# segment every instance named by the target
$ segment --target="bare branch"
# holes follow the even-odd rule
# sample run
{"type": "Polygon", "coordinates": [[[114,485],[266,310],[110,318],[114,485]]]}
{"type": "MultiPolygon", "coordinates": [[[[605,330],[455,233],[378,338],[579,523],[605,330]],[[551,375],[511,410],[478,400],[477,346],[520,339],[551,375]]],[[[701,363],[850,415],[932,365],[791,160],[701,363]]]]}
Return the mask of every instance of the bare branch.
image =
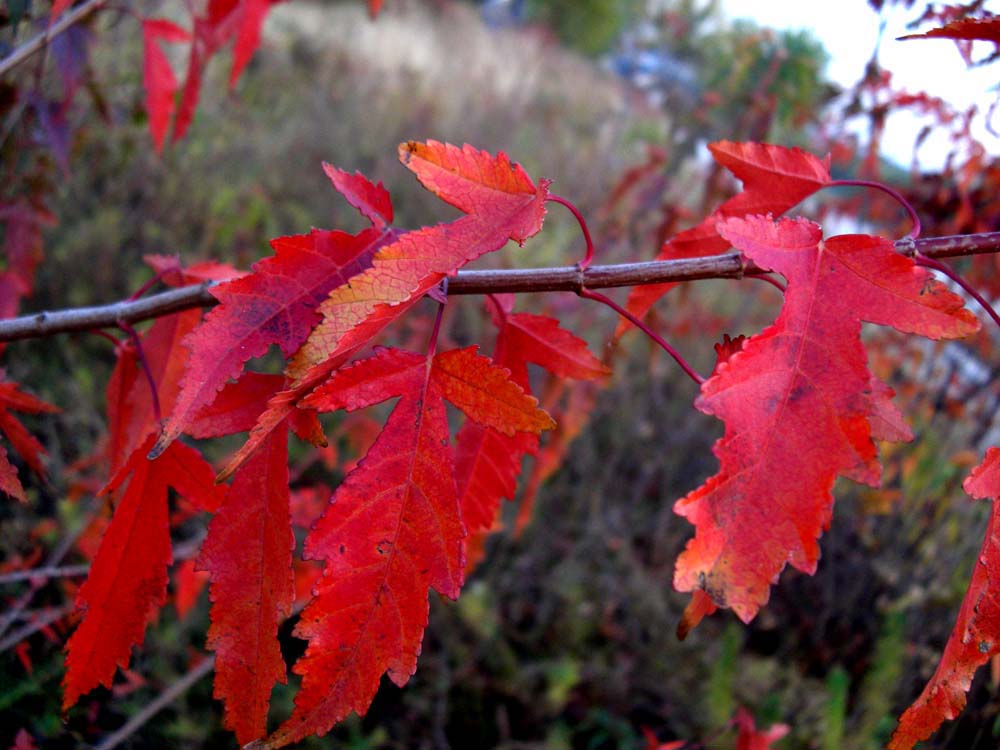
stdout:
{"type": "Polygon", "coordinates": [[[190,688],[213,670],[215,662],[215,656],[206,656],[186,673],[151,701],[140,711],[135,714],[121,727],[106,737],[96,746],[96,750],[111,750],[119,745],[142,727],[156,714],[181,696],[190,688]]]}
{"type": "MultiPolygon", "coordinates": [[[[577,267],[538,268],[505,270],[463,270],[449,281],[448,295],[549,292],[558,291],[578,292],[582,289],[596,289],[720,278],[740,278],[762,272],[735,252],[700,258],[594,266],[582,270],[577,267]]],[[[205,284],[174,289],[138,300],[117,302],[109,305],[37,313],[0,322],[0,342],[46,337],[61,333],[87,331],[160,317],[190,308],[215,306],[217,301],[210,291],[213,281],[205,284]]],[[[896,250],[911,257],[918,252],[927,258],[943,258],[1000,252],[1000,232],[912,240],[908,238],[896,242],[896,250]]]]}
{"type": "Polygon", "coordinates": [[[5,74],[51,42],[51,40],[66,30],[106,4],[108,0],[90,0],[65,13],[45,30],[18,47],[9,55],[0,61],[0,77],[5,74]]]}
{"type": "Polygon", "coordinates": [[[67,577],[73,577],[87,574],[90,568],[89,563],[63,566],[49,566],[12,571],[0,575],[0,585],[29,581],[47,581],[54,578],[67,577]]]}
{"type": "Polygon", "coordinates": [[[47,610],[30,619],[25,625],[9,634],[6,638],[0,639],[0,653],[7,651],[35,633],[45,628],[70,614],[73,609],[71,604],[66,606],[47,610]]]}

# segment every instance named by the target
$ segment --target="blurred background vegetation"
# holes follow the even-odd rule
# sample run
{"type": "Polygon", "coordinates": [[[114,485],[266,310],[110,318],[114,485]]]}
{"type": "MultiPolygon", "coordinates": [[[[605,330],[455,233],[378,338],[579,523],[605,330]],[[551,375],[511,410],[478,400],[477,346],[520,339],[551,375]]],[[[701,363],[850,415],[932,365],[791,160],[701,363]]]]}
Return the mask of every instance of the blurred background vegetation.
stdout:
{"type": "MultiPolygon", "coordinates": [[[[45,255],[29,310],[90,304],[124,298],[150,277],[143,254],[178,254],[184,263],[215,257],[244,268],[267,253],[268,239],[320,226],[359,228],[357,213],[334,194],[320,168],[321,160],[383,180],[394,196],[399,226],[425,225],[454,215],[396,164],[396,143],[430,138],[505,151],[582,208],[598,239],[598,263],[651,258],[665,237],[696,222],[734,189],[734,182],[707,163],[705,143],[721,138],[803,145],[821,153],[855,138],[842,129],[845,94],[824,79],[825,52],[811,35],[728,23],[713,2],[685,0],[647,4],[632,0],[530,0],[521,3],[395,2],[372,24],[360,3],[293,1],[274,10],[262,46],[235,95],[225,96],[226,64],[213,64],[191,135],[157,156],[150,145],[142,102],[140,35],[130,17],[107,10],[95,25],[91,55],[95,102],[76,111],[68,172],[57,171],[49,207],[59,222],[45,232],[45,255]]],[[[949,633],[979,546],[987,507],[966,501],[959,484],[993,426],[996,364],[985,378],[968,377],[962,358],[977,352],[872,335],[872,366],[895,385],[918,438],[911,445],[885,447],[886,489],[878,494],[844,482],[816,577],[787,571],[758,619],[745,628],[726,612],[706,620],[682,643],[673,635],[687,598],[671,590],[672,564],[691,532],[671,505],[714,471],[719,424],[690,408],[696,388],[640,336],[627,335],[616,349],[604,348],[618,321],[570,296],[519,300],[519,308],[555,313],[616,365],[615,378],[595,400],[588,424],[539,494],[534,519],[521,534],[497,533],[457,604],[433,600],[418,673],[402,691],[385,681],[370,713],[300,747],[628,749],[684,738],[705,748],[734,749],[733,711],[745,705],[763,726],[784,721],[792,730],[777,748],[869,750],[884,746],[898,714],[921,690],[949,633]]],[[[51,452],[51,482],[29,485],[30,505],[0,504],[0,552],[8,570],[42,556],[82,520],[95,502],[75,465],[94,451],[104,429],[104,386],[115,358],[110,343],[93,335],[10,345],[5,363],[11,376],[65,411],[54,418],[27,420],[51,452]]],[[[44,749],[95,745],[185,674],[204,647],[208,605],[203,593],[185,617],[166,607],[114,691],[96,690],[64,719],[58,712],[65,619],[6,649],[0,662],[0,747],[8,747],[22,728],[44,749]]],[[[658,307],[654,322],[703,372],[711,369],[713,339],[757,331],[773,318],[780,301],[773,289],[750,281],[706,282],[676,291],[658,307]]],[[[204,678],[134,733],[122,747],[232,747],[204,678]]],[[[962,718],[947,725],[927,747],[986,750],[1000,739],[1000,665],[979,674],[962,718]]],[[[570,264],[583,250],[575,223],[554,206],[541,236],[488,262],[513,266],[570,264]]],[[[451,337],[472,344],[483,329],[480,300],[456,300],[451,337]]],[[[874,200],[840,206],[870,228],[898,234],[897,216],[874,200]]],[[[65,584],[46,584],[34,595],[33,608],[65,607],[65,584]]],[[[864,153],[837,148],[833,167],[846,175],[858,170],[864,153]]],[[[278,687],[273,716],[287,716],[294,689],[278,687]]],[[[304,649],[287,624],[281,636],[289,660],[304,649]]],[[[833,202],[805,207],[812,216],[836,216],[833,202]]],[[[27,589],[6,585],[0,596],[11,603],[27,589]]],[[[341,475],[336,467],[320,478],[332,484],[341,475]]]]}

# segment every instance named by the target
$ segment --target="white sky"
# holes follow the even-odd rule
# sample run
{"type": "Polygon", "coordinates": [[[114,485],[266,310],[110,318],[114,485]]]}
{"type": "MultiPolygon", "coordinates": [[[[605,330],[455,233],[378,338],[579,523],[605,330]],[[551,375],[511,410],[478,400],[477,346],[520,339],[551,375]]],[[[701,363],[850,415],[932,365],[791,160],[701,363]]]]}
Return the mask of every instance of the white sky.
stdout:
{"type": "MultiPolygon", "coordinates": [[[[1000,155],[1000,139],[989,134],[983,126],[983,118],[998,92],[989,90],[1000,84],[1000,63],[982,68],[967,69],[952,40],[926,40],[896,41],[896,37],[912,32],[904,27],[922,11],[924,3],[919,2],[910,10],[888,8],[881,17],[886,21],[879,58],[883,67],[892,72],[894,85],[913,93],[924,91],[947,101],[960,111],[974,103],[978,103],[980,114],[974,132],[991,153],[1000,155]]],[[[858,80],[878,40],[880,16],[863,0],[722,0],[723,9],[730,18],[751,18],[760,25],[781,29],[808,29],[822,42],[830,56],[827,72],[831,80],[848,87],[858,80]]],[[[904,166],[909,165],[915,136],[926,121],[902,112],[889,117],[883,142],[883,152],[904,166]]],[[[947,142],[942,138],[925,142],[920,151],[921,164],[929,168],[939,168],[948,150],[947,142]]],[[[986,7],[994,12],[1000,12],[1000,0],[986,3],[986,7]]],[[[994,119],[995,129],[1000,130],[999,112],[994,119]]],[[[982,56],[977,45],[973,59],[982,56]]],[[[990,51],[993,45],[987,44],[981,49],[990,51]]],[[[920,31],[934,27],[925,24],[920,31]]]]}

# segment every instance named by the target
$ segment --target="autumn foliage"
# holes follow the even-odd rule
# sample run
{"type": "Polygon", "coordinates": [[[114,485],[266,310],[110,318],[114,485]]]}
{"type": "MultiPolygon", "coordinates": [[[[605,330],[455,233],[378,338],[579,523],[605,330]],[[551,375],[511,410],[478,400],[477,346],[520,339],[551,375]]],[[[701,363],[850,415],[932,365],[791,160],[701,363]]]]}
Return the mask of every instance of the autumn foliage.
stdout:
{"type": "MultiPolygon", "coordinates": [[[[402,687],[416,671],[433,592],[456,599],[484,536],[496,530],[502,499],[515,497],[524,456],[537,455],[536,471],[554,471],[570,437],[587,423],[588,399],[612,374],[613,357],[599,358],[555,317],[519,311],[513,294],[488,295],[490,342],[449,349],[443,323],[450,281],[469,263],[497,250],[527,256],[552,202],[569,203],[505,154],[429,140],[400,144],[397,159],[426,189],[462,214],[453,220],[409,230],[394,226],[394,206],[386,188],[347,165],[322,165],[331,186],[367,223],[359,232],[317,228],[271,240],[271,253],[244,272],[217,262],[184,267],[168,257],[147,259],[159,278],[173,287],[207,284],[216,306],[162,316],[141,335],[127,329],[107,391],[107,436],[99,455],[101,490],[115,508],[75,602],[80,622],[65,645],[64,712],[101,684],[109,688],[167,599],[173,515],[211,515],[194,567],[207,574],[211,617],[206,646],[214,655],[214,694],[224,705],[224,722],[242,746],[277,749],[327,731],[352,713],[366,713],[384,675],[402,687]],[[290,435],[303,444],[327,450],[327,413],[359,412],[391,401],[384,424],[367,437],[365,451],[311,519],[301,559],[295,557],[296,501],[290,488],[290,435]],[[302,679],[291,713],[274,729],[267,721],[273,687],[289,679],[279,643],[279,627],[294,616],[294,635],[308,645],[290,669],[302,679]],[[433,323],[416,329],[407,348],[382,346],[381,334],[421,308],[433,309],[433,323]],[[220,463],[207,440],[244,433],[248,436],[220,463]],[[545,370],[546,390],[535,394],[529,363],[545,370]],[[282,371],[263,370],[277,349],[282,371]],[[546,443],[545,433],[559,428],[566,434],[546,443]]],[[[962,295],[935,279],[933,262],[885,237],[857,234],[825,237],[818,223],[783,214],[836,182],[829,159],[795,148],[752,142],[717,141],[708,146],[715,163],[742,183],[742,189],[692,226],[665,239],[656,260],[709,259],[736,249],[749,273],[769,279],[782,293],[780,313],[763,331],[716,344],[717,360],[693,406],[723,422],[725,432],[713,447],[719,470],[673,506],[695,529],[674,570],[673,588],[693,595],[679,630],[684,635],[716,609],[730,609],[745,623],[756,618],[786,565],[812,575],[820,560],[820,539],[831,523],[838,477],[877,488],[883,475],[876,441],[909,441],[914,435],[891,390],[870,368],[861,325],[869,323],[937,341],[973,336],[981,323],[962,295]]],[[[142,18],[143,82],[153,148],[184,137],[195,115],[207,61],[231,45],[230,85],[236,84],[258,45],[271,0],[209,0],[186,27],[165,18],[142,18]],[[165,48],[180,45],[186,50],[186,71],[180,82],[165,48]]],[[[937,670],[916,702],[902,715],[890,748],[908,750],[962,710],[975,671],[1000,651],[1000,529],[993,509],[972,580],[937,670]]],[[[0,384],[0,431],[28,468],[42,476],[44,447],[10,412],[47,413],[55,409],[8,380],[0,384]]],[[[1000,449],[993,447],[963,485],[971,497],[993,503],[1000,494],[1000,449]]],[[[737,748],[769,748],[789,730],[780,724],[764,732],[744,711],[736,715],[737,748]]],[[[674,282],[634,287],[622,313],[656,337],[642,322],[674,282]]],[[[957,22],[923,36],[998,40],[994,21],[957,22]]],[[[0,489],[14,501],[27,501],[15,469],[0,447],[0,489]]],[[[607,301],[581,284],[579,296],[607,301]]],[[[631,326],[623,321],[614,338],[619,343],[631,326]]],[[[649,747],[685,747],[651,738],[649,747]]],[[[70,4],[56,2],[53,20],[70,4]]]]}

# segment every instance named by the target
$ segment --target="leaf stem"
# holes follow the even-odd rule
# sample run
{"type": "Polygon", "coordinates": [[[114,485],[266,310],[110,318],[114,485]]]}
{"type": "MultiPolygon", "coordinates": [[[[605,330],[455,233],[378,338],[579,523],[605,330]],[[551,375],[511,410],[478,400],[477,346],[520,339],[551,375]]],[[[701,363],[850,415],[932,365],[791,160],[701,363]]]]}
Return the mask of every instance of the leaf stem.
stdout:
{"type": "Polygon", "coordinates": [[[155,419],[159,423],[163,422],[157,386],[142,346],[141,340],[134,328],[128,323],[123,321],[119,321],[117,326],[128,335],[136,348],[137,357],[145,375],[151,392],[151,396],[155,419]]]}
{"type": "Polygon", "coordinates": [[[875,181],[859,180],[836,180],[828,183],[827,187],[848,186],[873,188],[881,191],[893,197],[904,209],[907,213],[912,223],[912,228],[910,232],[907,236],[915,241],[919,237],[921,230],[921,222],[914,208],[910,203],[900,192],[889,186],[875,181]]]}
{"type": "Polygon", "coordinates": [[[766,282],[778,289],[783,295],[787,290],[787,286],[772,276],[767,274],[748,274],[747,277],[761,280],[766,282]]]}
{"type": "Polygon", "coordinates": [[[706,379],[698,373],[692,367],[675,348],[637,317],[610,298],[604,295],[582,287],[577,293],[582,297],[600,302],[611,308],[636,326],[668,353],[688,376],[699,386],[704,383],[706,379]]]}
{"type": "Polygon", "coordinates": [[[590,265],[593,259],[595,252],[594,244],[586,222],[581,213],[572,202],[558,195],[550,194],[546,200],[550,202],[555,202],[567,208],[573,215],[576,219],[582,231],[586,244],[586,253],[584,259],[577,264],[580,270],[586,270],[590,265]]]}
{"type": "Polygon", "coordinates": [[[935,259],[918,254],[913,260],[917,265],[935,270],[945,275],[954,282],[979,303],[979,304],[991,318],[1000,329],[1000,316],[990,302],[956,272],[948,266],[935,259]]]}
{"type": "Polygon", "coordinates": [[[443,316],[447,301],[448,279],[446,278],[441,281],[441,298],[437,299],[438,303],[438,308],[428,346],[427,357],[428,361],[434,358],[436,351],[437,342],[439,335],[443,316]]]}

